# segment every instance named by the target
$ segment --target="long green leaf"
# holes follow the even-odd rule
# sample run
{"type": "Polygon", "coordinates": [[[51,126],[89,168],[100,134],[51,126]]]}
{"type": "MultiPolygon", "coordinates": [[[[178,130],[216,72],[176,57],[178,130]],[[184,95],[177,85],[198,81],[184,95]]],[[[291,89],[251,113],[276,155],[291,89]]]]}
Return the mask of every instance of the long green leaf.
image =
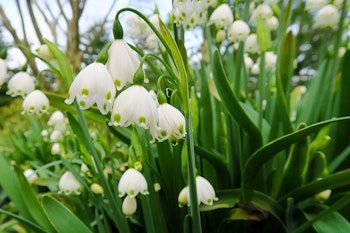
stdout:
{"type": "Polygon", "coordinates": [[[251,139],[250,141],[253,151],[257,150],[262,144],[262,137],[258,129],[251,120],[241,106],[235,94],[231,89],[225,72],[223,66],[220,56],[219,50],[215,50],[213,58],[213,75],[216,87],[219,94],[222,102],[224,106],[233,119],[237,121],[237,122],[249,135],[251,139]]]}
{"type": "Polygon", "coordinates": [[[20,192],[19,191],[21,188],[20,184],[12,166],[8,163],[4,157],[4,156],[0,155],[0,184],[3,190],[11,200],[22,217],[29,220],[29,221],[33,221],[33,219],[30,214],[25,204],[24,199],[20,192]]]}
{"type": "Polygon", "coordinates": [[[42,202],[45,212],[47,216],[58,233],[78,233],[76,232],[92,233],[91,229],[88,227],[75,215],[66,207],[55,199],[47,195],[43,197],[42,202]]]}
{"type": "Polygon", "coordinates": [[[263,164],[275,156],[279,152],[289,147],[293,144],[297,142],[311,134],[319,130],[323,127],[331,123],[350,120],[350,117],[344,117],[340,118],[336,118],[329,120],[324,121],[314,124],[281,137],[275,140],[270,142],[261,148],[252,155],[248,160],[245,165],[243,172],[243,176],[242,178],[244,191],[248,191],[247,195],[249,196],[254,187],[254,181],[259,171],[263,164]]]}
{"type": "Polygon", "coordinates": [[[296,201],[300,201],[307,198],[314,196],[316,194],[328,189],[333,189],[342,187],[346,186],[350,184],[350,169],[342,171],[341,171],[334,174],[328,176],[322,179],[316,180],[306,184],[305,185],[286,194],[278,200],[282,202],[285,200],[289,197],[293,197],[296,201]]]}
{"type": "Polygon", "coordinates": [[[38,198],[33,189],[28,182],[26,178],[20,170],[16,167],[15,168],[15,172],[17,176],[19,181],[20,187],[19,191],[23,197],[24,201],[29,213],[30,213],[34,220],[44,228],[45,228],[47,232],[54,232],[54,230],[51,224],[47,218],[44,212],[42,207],[39,202],[38,198]]]}
{"type": "MultiPolygon", "coordinates": [[[[326,233],[333,232],[342,233],[346,233],[350,232],[350,224],[340,213],[335,211],[336,212],[331,212],[321,218],[317,221],[315,221],[312,225],[315,230],[319,233],[326,233]]],[[[313,212],[309,212],[304,210],[302,211],[304,215],[307,219],[309,221],[313,220],[317,214],[323,210],[328,209],[328,208],[323,207],[322,209],[321,206],[318,209],[313,212]]]]}
{"type": "Polygon", "coordinates": [[[14,214],[11,212],[1,209],[0,208],[0,213],[4,214],[19,221],[23,226],[32,231],[38,233],[47,233],[47,231],[35,223],[27,219],[26,219],[19,215],[14,214]]]}

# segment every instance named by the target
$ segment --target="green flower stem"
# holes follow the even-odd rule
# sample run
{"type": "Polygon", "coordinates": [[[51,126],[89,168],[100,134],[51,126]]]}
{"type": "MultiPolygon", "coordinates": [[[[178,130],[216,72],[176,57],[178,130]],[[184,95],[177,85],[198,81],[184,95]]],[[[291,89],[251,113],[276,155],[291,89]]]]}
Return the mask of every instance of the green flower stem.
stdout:
{"type": "Polygon", "coordinates": [[[235,92],[238,98],[240,98],[241,86],[241,82],[242,76],[241,77],[242,70],[242,66],[245,70],[244,57],[243,58],[244,50],[244,45],[242,41],[240,41],[237,55],[236,60],[236,70],[234,88],[235,86],[235,92]]]}
{"type": "Polygon", "coordinates": [[[88,129],[87,123],[82,111],[76,101],[74,101],[74,103],[78,116],[79,121],[82,129],[83,130],[84,138],[86,142],[86,145],[93,158],[103,187],[105,191],[106,198],[108,199],[110,203],[112,208],[113,216],[115,216],[114,220],[117,225],[118,229],[122,232],[129,233],[130,231],[127,220],[126,219],[121,212],[121,209],[117,208],[122,206],[120,202],[119,204],[113,193],[109,184],[108,183],[107,178],[105,177],[100,159],[94,146],[90,135],[88,129]]]}
{"type": "Polygon", "coordinates": [[[151,62],[149,58],[150,57],[152,57],[156,59],[162,63],[169,73],[171,77],[175,80],[178,80],[176,79],[177,77],[175,73],[174,73],[172,69],[161,57],[154,53],[149,53],[145,54],[142,58],[140,62],[140,66],[141,68],[143,64],[146,60],[149,64],[151,62]]]}
{"type": "Polygon", "coordinates": [[[195,161],[194,142],[192,130],[192,125],[191,112],[186,113],[186,122],[187,134],[186,139],[187,161],[188,182],[189,190],[189,206],[191,219],[192,229],[192,233],[200,233],[201,231],[201,223],[199,209],[197,192],[196,181],[196,168],[195,161]]]}
{"type": "MultiPolygon", "coordinates": [[[[262,129],[263,116],[263,102],[265,95],[265,56],[265,52],[261,52],[260,59],[259,70],[260,68],[259,78],[258,83],[259,81],[259,106],[259,113],[258,128],[261,129],[262,129]]],[[[269,88],[268,86],[267,88],[269,88]]]]}
{"type": "Polygon", "coordinates": [[[129,11],[134,13],[144,20],[151,29],[153,31],[164,46],[166,50],[169,54],[173,54],[170,52],[172,51],[169,46],[166,42],[164,38],[154,25],[151,23],[149,19],[140,12],[135,9],[131,8],[123,8],[118,11],[116,15],[115,20],[118,20],[121,13],[125,11],[129,11]]]}

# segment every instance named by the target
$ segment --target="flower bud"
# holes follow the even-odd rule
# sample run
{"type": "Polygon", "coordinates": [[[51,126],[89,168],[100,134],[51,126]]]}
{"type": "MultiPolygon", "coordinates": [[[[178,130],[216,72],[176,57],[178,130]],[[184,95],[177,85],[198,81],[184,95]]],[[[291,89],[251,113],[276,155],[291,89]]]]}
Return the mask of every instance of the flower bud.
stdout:
{"type": "Polygon", "coordinates": [[[216,35],[216,42],[218,43],[222,43],[225,39],[225,35],[226,37],[225,32],[224,30],[219,30],[216,35]]]}
{"type": "Polygon", "coordinates": [[[32,184],[34,182],[39,178],[35,171],[32,169],[27,169],[24,171],[24,175],[28,181],[28,182],[32,184]]]}
{"type": "Polygon", "coordinates": [[[137,208],[137,202],[135,198],[136,197],[127,196],[126,197],[123,202],[122,206],[122,210],[123,212],[126,216],[130,216],[134,214],[136,212],[137,208]]]}
{"type": "Polygon", "coordinates": [[[42,45],[37,49],[36,50],[39,56],[44,59],[48,61],[53,60],[55,57],[51,52],[47,44],[44,44],[42,45]]]}
{"type": "Polygon", "coordinates": [[[93,183],[90,187],[91,191],[95,194],[98,195],[102,195],[104,194],[104,190],[102,186],[96,183],[93,183]]]}
{"type": "Polygon", "coordinates": [[[329,198],[331,194],[332,191],[330,189],[326,189],[328,190],[325,190],[319,193],[314,196],[315,200],[319,201],[318,202],[322,203],[326,202],[329,198]]]}

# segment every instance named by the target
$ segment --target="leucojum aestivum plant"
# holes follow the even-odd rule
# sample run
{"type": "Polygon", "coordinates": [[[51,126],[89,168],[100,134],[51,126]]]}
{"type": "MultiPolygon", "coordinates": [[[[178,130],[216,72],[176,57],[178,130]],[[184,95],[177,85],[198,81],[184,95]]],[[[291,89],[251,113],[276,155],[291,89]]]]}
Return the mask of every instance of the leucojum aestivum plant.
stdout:
{"type": "Polygon", "coordinates": [[[55,44],[48,40],[35,52],[23,47],[26,51],[46,64],[47,68],[34,77],[24,69],[7,80],[6,52],[1,53],[0,68],[0,84],[6,86],[8,95],[23,98],[23,117],[29,118],[25,129],[12,128],[11,135],[1,134],[0,161],[0,231],[73,233],[80,232],[162,232],[291,232],[349,232],[350,182],[349,158],[350,150],[350,104],[349,1],[321,1],[317,0],[297,1],[197,1],[173,1],[170,23],[165,24],[158,14],[147,17],[134,8],[123,8],[116,13],[113,28],[114,41],[107,43],[93,62],[74,75],[66,56],[55,44]],[[65,92],[44,91],[39,80],[47,71],[56,75],[65,92]],[[202,32],[201,52],[193,58],[186,44],[186,38],[194,29],[202,32]],[[312,40],[317,40],[321,46],[310,49],[313,42],[307,40],[310,31],[316,35],[312,40]],[[126,12],[130,14],[127,25],[122,25],[119,17],[126,12]],[[317,58],[311,65],[307,57],[317,58]]]}

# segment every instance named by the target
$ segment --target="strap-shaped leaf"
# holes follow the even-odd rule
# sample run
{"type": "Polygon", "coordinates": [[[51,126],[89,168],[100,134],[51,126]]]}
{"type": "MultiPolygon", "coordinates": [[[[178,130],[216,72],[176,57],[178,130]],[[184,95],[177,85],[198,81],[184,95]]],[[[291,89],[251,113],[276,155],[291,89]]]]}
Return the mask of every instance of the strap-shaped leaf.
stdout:
{"type": "Polygon", "coordinates": [[[257,150],[262,144],[262,137],[260,132],[258,128],[254,124],[243,109],[240,104],[235,94],[231,89],[225,72],[223,66],[220,56],[219,50],[214,51],[213,64],[214,62],[213,69],[213,75],[216,87],[222,102],[224,106],[233,119],[247,132],[251,139],[250,141],[253,151],[257,150]]]}
{"type": "Polygon", "coordinates": [[[243,187],[245,192],[248,191],[245,195],[249,199],[254,186],[254,181],[259,171],[263,164],[275,156],[279,152],[289,147],[293,144],[297,142],[311,134],[319,130],[323,127],[331,123],[350,120],[350,117],[343,117],[341,118],[336,118],[320,122],[301,129],[294,132],[278,138],[275,140],[270,142],[263,147],[254,153],[248,160],[245,165],[243,172],[243,187]]]}
{"type": "Polygon", "coordinates": [[[55,199],[47,195],[43,197],[42,202],[45,212],[47,216],[58,233],[75,233],[77,232],[92,233],[91,229],[88,227],[75,215],[66,207],[55,199]]]}

